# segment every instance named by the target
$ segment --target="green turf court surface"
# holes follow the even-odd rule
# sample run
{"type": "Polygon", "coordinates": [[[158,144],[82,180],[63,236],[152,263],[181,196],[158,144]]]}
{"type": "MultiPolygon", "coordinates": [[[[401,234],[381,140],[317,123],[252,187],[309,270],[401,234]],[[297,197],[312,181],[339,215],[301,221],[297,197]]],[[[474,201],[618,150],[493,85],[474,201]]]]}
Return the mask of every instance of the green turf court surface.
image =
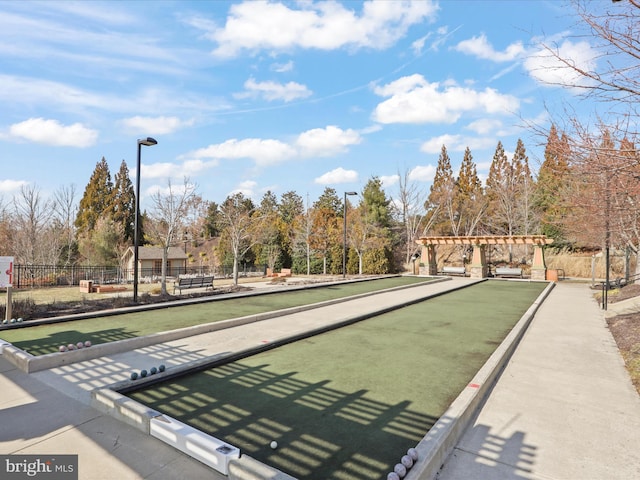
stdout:
{"type": "Polygon", "coordinates": [[[94,345],[202,324],[341,298],[396,287],[413,285],[433,280],[423,277],[392,277],[374,280],[331,285],[291,291],[284,290],[262,295],[248,297],[224,299],[214,298],[210,302],[130,313],[26,327],[0,329],[0,338],[33,355],[40,355],[57,352],[60,345],[80,342],[91,341],[94,345]]]}
{"type": "Polygon", "coordinates": [[[258,354],[226,365],[172,380],[129,394],[132,398],[236,446],[244,453],[301,479],[344,479],[357,480],[385,478],[409,447],[415,446],[471,379],[547,285],[538,283],[492,281],[479,284],[342,328],[258,354]],[[273,439],[280,444],[274,451],[269,445],[273,439]]]}

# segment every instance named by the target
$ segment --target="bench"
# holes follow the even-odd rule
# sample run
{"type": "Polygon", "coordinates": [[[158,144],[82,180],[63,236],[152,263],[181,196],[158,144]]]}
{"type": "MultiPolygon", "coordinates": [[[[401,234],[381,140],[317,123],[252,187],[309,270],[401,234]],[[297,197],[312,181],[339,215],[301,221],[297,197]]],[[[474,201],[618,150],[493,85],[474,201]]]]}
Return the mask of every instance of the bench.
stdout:
{"type": "Polygon", "coordinates": [[[508,267],[496,267],[495,272],[495,276],[499,277],[503,277],[522,278],[523,274],[522,268],[508,267]]]}
{"type": "Polygon", "coordinates": [[[213,284],[214,276],[198,276],[196,277],[184,277],[178,278],[178,282],[174,284],[174,295],[176,290],[179,290],[181,294],[183,289],[200,288],[213,288],[213,284]]]}
{"type": "Polygon", "coordinates": [[[280,273],[277,274],[278,277],[291,277],[292,275],[291,269],[289,268],[282,268],[280,273]]]}
{"type": "Polygon", "coordinates": [[[459,275],[464,276],[466,275],[466,271],[465,267],[444,266],[440,274],[447,275],[459,275]]]}

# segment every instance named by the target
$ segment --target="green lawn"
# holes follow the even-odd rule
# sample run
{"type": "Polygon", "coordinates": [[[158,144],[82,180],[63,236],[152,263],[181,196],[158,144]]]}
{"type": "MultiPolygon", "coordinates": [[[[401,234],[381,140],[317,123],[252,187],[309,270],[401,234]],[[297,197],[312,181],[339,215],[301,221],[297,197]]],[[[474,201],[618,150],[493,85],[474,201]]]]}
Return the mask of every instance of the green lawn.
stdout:
{"type": "Polygon", "coordinates": [[[369,281],[332,285],[294,291],[281,291],[271,294],[232,299],[223,299],[212,297],[213,301],[204,303],[94,318],[19,328],[13,327],[0,328],[0,338],[34,355],[41,355],[58,351],[59,346],[89,340],[94,344],[114,341],[201,324],[340,298],[394,287],[411,285],[431,280],[423,278],[422,277],[392,277],[369,281]]]}
{"type": "Polygon", "coordinates": [[[384,479],[407,449],[418,442],[468,383],[545,287],[547,283],[491,282],[482,283],[342,328],[258,354],[233,363],[159,384],[128,395],[139,401],[239,447],[245,453],[301,479],[384,479]],[[280,443],[277,451],[268,447],[272,439],[280,443]]]}

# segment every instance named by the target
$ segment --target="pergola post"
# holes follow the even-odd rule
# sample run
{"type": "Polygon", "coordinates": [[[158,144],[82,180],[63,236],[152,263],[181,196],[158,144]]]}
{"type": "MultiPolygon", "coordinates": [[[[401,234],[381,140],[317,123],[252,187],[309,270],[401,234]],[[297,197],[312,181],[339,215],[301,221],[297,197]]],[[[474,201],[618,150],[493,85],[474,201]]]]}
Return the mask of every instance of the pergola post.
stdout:
{"type": "Polygon", "coordinates": [[[488,266],[486,260],[486,245],[482,244],[473,244],[473,252],[472,259],[470,267],[470,278],[486,278],[488,275],[488,266]]]}
{"type": "Polygon", "coordinates": [[[437,269],[436,246],[432,244],[423,245],[421,252],[421,263],[425,264],[428,268],[427,275],[437,275],[438,273],[437,269]]]}
{"type": "Polygon", "coordinates": [[[534,247],[533,258],[531,270],[531,280],[546,280],[546,266],[544,256],[544,252],[543,245],[535,244],[534,247]]]}

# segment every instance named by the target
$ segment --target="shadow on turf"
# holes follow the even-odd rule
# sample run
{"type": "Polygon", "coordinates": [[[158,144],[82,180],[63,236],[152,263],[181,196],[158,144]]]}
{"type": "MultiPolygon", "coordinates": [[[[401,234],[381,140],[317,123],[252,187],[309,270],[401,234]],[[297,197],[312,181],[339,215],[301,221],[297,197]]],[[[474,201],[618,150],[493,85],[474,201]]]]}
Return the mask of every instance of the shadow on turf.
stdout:
{"type": "Polygon", "coordinates": [[[409,448],[415,446],[438,418],[411,410],[409,401],[402,401],[396,404],[386,404],[367,397],[367,390],[345,392],[327,387],[329,379],[312,384],[295,378],[296,371],[278,374],[268,371],[268,365],[250,366],[240,361],[179,379],[162,383],[129,395],[141,402],[241,448],[244,453],[300,479],[347,478],[355,480],[378,479],[386,476],[409,448]],[[279,445],[275,451],[268,446],[274,439],[279,445]]]}
{"type": "Polygon", "coordinates": [[[136,337],[135,332],[128,331],[123,328],[112,328],[88,333],[75,330],[69,330],[52,334],[45,339],[39,339],[35,341],[29,341],[27,340],[13,343],[15,346],[35,356],[43,355],[60,351],[59,347],[63,345],[75,344],[79,342],[91,341],[94,345],[128,339],[136,337]]]}

